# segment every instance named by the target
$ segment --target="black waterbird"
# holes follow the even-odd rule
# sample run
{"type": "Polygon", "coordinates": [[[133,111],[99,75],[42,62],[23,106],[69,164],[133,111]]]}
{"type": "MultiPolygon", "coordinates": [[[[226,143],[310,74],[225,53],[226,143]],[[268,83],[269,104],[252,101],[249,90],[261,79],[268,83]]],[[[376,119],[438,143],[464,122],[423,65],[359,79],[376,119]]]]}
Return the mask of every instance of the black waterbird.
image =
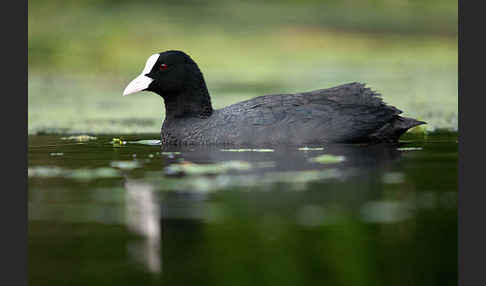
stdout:
{"type": "Polygon", "coordinates": [[[209,93],[202,73],[197,65],[188,55],[181,51],[167,51],[150,56],[142,73],[128,84],[123,93],[125,95],[145,90],[157,93],[165,100],[166,117],[162,126],[161,134],[162,144],[180,145],[193,144],[278,145],[280,144],[295,145],[330,143],[362,143],[397,142],[400,136],[409,129],[426,122],[400,116],[402,111],[383,102],[379,94],[366,87],[361,83],[354,82],[330,88],[293,94],[285,94],[265,95],[230,105],[221,109],[213,109],[209,93]]]}

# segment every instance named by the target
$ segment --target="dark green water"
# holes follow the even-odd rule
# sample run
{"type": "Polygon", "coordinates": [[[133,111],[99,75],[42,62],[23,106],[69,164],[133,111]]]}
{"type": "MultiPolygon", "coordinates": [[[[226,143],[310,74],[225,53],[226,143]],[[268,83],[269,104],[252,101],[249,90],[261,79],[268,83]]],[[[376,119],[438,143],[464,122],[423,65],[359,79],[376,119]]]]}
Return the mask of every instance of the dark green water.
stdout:
{"type": "Polygon", "coordinates": [[[30,285],[310,285],[314,283],[326,285],[457,285],[457,133],[435,132],[425,138],[407,134],[399,146],[382,145],[366,146],[349,145],[309,146],[317,149],[299,150],[295,147],[233,152],[226,147],[187,148],[164,150],[153,141],[131,142],[142,140],[158,139],[158,134],[121,137],[127,144],[112,144],[112,136],[97,136],[96,140],[78,142],[53,135],[29,136],[29,153],[28,205],[29,209],[28,266],[30,285]],[[318,162],[311,160],[324,154],[331,155],[318,162]]]}

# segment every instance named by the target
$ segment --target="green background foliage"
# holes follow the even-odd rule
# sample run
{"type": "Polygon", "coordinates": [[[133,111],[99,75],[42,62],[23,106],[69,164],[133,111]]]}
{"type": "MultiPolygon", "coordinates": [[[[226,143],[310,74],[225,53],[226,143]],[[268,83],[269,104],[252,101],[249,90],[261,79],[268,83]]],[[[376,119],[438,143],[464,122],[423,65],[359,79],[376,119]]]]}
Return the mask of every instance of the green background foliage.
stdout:
{"type": "Polygon", "coordinates": [[[375,1],[231,1],[70,1],[46,0],[42,1],[29,1],[28,30],[29,78],[29,133],[47,132],[62,133],[146,133],[159,132],[164,113],[163,100],[154,94],[143,93],[123,98],[120,94],[128,82],[140,72],[146,60],[151,54],[171,49],[183,50],[196,60],[204,74],[216,108],[245,99],[269,93],[288,93],[322,88],[353,81],[366,82],[369,86],[383,94],[385,101],[405,111],[405,115],[417,117],[428,122],[427,130],[444,129],[457,130],[457,1],[375,1]]]}

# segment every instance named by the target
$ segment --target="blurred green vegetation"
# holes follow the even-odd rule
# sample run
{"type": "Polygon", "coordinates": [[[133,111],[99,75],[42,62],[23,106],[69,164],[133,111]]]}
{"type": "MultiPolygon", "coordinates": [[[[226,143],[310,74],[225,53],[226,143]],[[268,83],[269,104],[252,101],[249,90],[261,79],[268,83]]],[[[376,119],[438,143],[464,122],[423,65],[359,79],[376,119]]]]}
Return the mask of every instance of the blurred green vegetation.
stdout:
{"type": "Polygon", "coordinates": [[[240,1],[69,1],[29,1],[28,55],[29,59],[29,133],[48,132],[138,133],[159,131],[163,117],[162,100],[156,96],[122,98],[120,95],[125,86],[142,68],[147,57],[154,53],[170,49],[183,50],[192,56],[200,66],[205,76],[216,107],[264,94],[293,92],[323,88],[342,83],[355,81],[366,82],[384,95],[385,101],[396,105],[410,116],[416,116],[429,122],[428,129],[457,129],[457,1],[379,1],[375,0],[359,1],[240,1]]]}

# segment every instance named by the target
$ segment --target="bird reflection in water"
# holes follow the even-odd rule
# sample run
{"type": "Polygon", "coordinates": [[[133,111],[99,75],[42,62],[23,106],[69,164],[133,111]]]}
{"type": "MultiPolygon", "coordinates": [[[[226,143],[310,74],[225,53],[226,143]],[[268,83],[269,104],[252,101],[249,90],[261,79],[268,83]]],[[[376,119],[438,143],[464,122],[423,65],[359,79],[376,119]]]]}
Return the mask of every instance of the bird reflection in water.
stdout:
{"type": "Polygon", "coordinates": [[[159,222],[160,214],[160,207],[153,191],[153,186],[149,184],[135,183],[128,180],[124,183],[126,191],[126,224],[130,230],[144,237],[144,241],[139,241],[133,242],[128,245],[128,250],[131,256],[140,263],[146,266],[148,270],[154,273],[161,272],[160,250],[161,236],[161,230],[159,222]]]}

